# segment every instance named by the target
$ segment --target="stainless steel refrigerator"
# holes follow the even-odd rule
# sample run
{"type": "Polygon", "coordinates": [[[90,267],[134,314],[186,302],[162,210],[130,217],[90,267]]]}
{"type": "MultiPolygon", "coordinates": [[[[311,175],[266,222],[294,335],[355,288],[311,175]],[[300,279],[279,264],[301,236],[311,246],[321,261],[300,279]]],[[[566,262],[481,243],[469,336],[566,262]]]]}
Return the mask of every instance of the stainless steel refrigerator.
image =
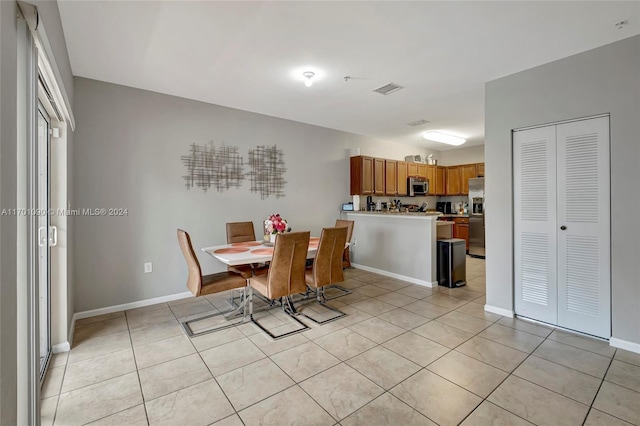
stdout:
{"type": "Polygon", "coordinates": [[[485,258],[485,205],[484,182],[484,178],[474,178],[469,180],[469,255],[477,257],[485,258]]]}

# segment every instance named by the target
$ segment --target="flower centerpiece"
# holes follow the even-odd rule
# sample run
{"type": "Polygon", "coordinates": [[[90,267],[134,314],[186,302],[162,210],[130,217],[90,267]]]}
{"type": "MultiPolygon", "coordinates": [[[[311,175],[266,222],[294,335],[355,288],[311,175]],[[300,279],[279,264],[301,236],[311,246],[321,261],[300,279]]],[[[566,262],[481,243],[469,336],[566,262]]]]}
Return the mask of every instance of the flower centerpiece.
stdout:
{"type": "Polygon", "coordinates": [[[268,219],[264,221],[264,237],[265,241],[275,242],[275,238],[278,233],[290,232],[292,230],[288,225],[287,221],[280,216],[280,214],[272,214],[268,219]]]}

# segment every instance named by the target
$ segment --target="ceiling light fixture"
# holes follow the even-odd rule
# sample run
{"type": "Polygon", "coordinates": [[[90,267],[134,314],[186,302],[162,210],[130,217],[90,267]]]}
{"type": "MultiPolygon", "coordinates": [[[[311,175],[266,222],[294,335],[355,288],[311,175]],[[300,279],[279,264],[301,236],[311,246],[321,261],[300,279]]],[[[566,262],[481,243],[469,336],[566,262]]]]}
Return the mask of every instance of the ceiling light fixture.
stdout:
{"type": "Polygon", "coordinates": [[[451,145],[458,146],[463,144],[467,141],[464,138],[436,131],[428,131],[422,135],[424,139],[434,141],[451,145]]]}
{"type": "Polygon", "coordinates": [[[303,75],[305,78],[304,83],[306,87],[311,87],[313,84],[313,80],[312,80],[315,75],[315,73],[311,71],[307,71],[303,73],[303,75]]]}

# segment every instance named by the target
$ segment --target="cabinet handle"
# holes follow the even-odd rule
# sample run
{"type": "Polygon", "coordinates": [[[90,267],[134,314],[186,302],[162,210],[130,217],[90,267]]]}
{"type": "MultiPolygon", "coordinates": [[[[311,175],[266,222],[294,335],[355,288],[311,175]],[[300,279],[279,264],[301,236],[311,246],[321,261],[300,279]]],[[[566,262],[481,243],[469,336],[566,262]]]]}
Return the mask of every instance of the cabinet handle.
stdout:
{"type": "Polygon", "coordinates": [[[567,227],[563,225],[563,226],[560,227],[560,229],[564,231],[565,229],[566,231],[567,227]]]}

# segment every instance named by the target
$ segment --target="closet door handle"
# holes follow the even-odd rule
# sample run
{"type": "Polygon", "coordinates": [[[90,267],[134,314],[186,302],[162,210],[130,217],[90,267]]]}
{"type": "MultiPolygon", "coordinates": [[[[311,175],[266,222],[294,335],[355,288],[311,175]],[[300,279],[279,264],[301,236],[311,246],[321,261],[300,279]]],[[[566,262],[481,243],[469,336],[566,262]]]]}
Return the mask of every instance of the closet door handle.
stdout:
{"type": "Polygon", "coordinates": [[[560,227],[560,229],[564,231],[565,229],[566,231],[567,227],[563,225],[563,226],[560,227]]]}

